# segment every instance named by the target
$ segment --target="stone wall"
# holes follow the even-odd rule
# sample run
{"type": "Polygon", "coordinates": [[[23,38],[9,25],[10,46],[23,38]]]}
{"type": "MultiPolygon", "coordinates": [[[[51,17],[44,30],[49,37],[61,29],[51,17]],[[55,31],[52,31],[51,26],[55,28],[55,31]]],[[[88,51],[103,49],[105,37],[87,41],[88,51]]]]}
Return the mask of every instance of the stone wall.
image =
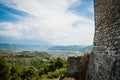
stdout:
{"type": "Polygon", "coordinates": [[[69,77],[73,77],[77,75],[78,77],[79,69],[80,62],[82,55],[78,56],[69,56],[67,60],[67,76],[69,77]]]}
{"type": "Polygon", "coordinates": [[[94,47],[91,55],[90,58],[88,69],[87,73],[86,80],[120,80],[120,0],[94,0],[95,16],[95,30],[94,43],[94,47]]]}

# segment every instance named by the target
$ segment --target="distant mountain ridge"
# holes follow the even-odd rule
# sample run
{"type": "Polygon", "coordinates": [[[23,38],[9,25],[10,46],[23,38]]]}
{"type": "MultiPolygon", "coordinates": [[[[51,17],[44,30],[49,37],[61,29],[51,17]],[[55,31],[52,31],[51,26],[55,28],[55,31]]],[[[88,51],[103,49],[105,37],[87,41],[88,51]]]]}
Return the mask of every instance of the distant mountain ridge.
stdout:
{"type": "Polygon", "coordinates": [[[14,38],[12,37],[0,36],[0,49],[13,50],[17,51],[28,50],[32,51],[37,50],[44,50],[49,48],[53,46],[53,45],[41,39],[40,40],[30,39],[23,39],[25,38],[21,39],[14,38]]]}
{"type": "Polygon", "coordinates": [[[55,46],[48,49],[49,50],[56,50],[69,51],[78,51],[82,52],[86,50],[90,50],[91,51],[93,47],[92,45],[86,45],[88,46],[80,45],[71,45],[67,46],[55,46]]]}
{"type": "Polygon", "coordinates": [[[84,52],[86,50],[90,50],[91,51],[93,47],[92,45],[85,46],[81,45],[76,45],[62,46],[53,46],[53,48],[51,44],[51,46],[45,45],[30,45],[18,44],[14,44],[4,43],[0,43],[0,49],[10,50],[15,51],[27,51],[25,50],[29,51],[42,50],[55,50],[68,51],[77,51],[84,52]]]}
{"type": "Polygon", "coordinates": [[[0,49],[2,49],[14,51],[31,51],[42,50],[46,50],[52,46],[44,45],[31,45],[17,44],[12,44],[4,43],[0,43],[0,49]]]}
{"type": "Polygon", "coordinates": [[[34,39],[26,39],[22,38],[24,39],[19,39],[11,37],[0,36],[0,43],[7,44],[15,44],[28,45],[42,45],[51,46],[53,44],[48,43],[48,42],[41,39],[38,40],[34,39]]]}

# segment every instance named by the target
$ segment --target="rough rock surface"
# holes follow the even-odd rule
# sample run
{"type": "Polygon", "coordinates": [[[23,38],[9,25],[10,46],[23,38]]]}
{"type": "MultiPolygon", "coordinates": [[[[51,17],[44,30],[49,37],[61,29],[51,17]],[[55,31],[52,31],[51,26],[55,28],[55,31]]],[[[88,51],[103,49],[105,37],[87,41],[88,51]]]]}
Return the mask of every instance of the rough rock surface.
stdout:
{"type": "Polygon", "coordinates": [[[87,73],[86,80],[120,80],[120,0],[94,0],[95,16],[95,30],[94,43],[94,47],[91,55],[90,58],[88,69],[87,73]]]}
{"type": "Polygon", "coordinates": [[[67,62],[67,75],[70,77],[77,75],[78,77],[79,69],[80,62],[82,55],[79,56],[69,56],[67,62]]]}

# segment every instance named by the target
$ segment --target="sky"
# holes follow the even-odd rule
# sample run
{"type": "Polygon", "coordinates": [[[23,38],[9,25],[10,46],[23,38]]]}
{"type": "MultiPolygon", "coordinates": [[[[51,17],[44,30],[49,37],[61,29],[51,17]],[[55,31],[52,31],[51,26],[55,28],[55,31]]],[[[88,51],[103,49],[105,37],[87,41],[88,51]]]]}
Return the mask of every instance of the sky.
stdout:
{"type": "Polygon", "coordinates": [[[24,39],[28,40],[36,40],[41,42],[39,43],[43,43],[40,41],[45,41],[51,44],[56,45],[89,45],[93,44],[94,30],[94,17],[93,0],[0,0],[0,34],[1,38],[5,37],[14,38],[18,40],[24,39]]]}

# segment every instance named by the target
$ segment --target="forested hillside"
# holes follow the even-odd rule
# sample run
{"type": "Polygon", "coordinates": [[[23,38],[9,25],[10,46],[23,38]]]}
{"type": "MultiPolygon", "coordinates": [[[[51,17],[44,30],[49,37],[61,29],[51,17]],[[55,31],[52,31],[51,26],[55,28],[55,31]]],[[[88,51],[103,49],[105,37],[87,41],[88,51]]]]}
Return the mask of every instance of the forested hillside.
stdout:
{"type": "Polygon", "coordinates": [[[38,51],[33,52],[29,51],[17,52],[13,52],[4,50],[0,50],[0,67],[1,65],[0,70],[0,80],[48,80],[52,79],[57,78],[60,76],[64,75],[66,72],[66,60],[63,59],[59,57],[57,58],[50,58],[50,55],[48,53],[44,52],[36,52],[38,51]]]}

